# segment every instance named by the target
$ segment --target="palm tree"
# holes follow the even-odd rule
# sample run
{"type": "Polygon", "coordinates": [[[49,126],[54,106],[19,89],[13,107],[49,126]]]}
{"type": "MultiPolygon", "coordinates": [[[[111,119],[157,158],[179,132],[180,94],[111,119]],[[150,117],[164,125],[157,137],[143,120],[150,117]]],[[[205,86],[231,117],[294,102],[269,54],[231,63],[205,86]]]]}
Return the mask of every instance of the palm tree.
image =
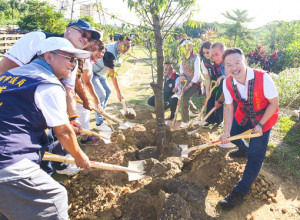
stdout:
{"type": "Polygon", "coordinates": [[[229,24],[225,34],[230,37],[234,37],[234,46],[235,46],[237,39],[238,36],[241,39],[243,39],[249,36],[250,34],[250,30],[246,27],[243,25],[246,23],[252,22],[254,18],[249,18],[248,15],[248,11],[246,10],[242,10],[236,9],[238,10],[232,10],[233,14],[227,11],[224,13],[221,14],[228,19],[234,23],[230,24],[229,24]]]}

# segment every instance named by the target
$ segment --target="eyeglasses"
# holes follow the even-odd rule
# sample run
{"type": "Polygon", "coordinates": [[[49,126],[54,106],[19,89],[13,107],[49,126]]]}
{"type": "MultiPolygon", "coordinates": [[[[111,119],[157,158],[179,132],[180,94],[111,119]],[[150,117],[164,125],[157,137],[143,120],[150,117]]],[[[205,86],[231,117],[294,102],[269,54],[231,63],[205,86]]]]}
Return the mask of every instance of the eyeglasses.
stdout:
{"type": "Polygon", "coordinates": [[[78,62],[78,58],[68,56],[54,52],[50,52],[59,56],[60,56],[64,57],[69,60],[70,63],[77,63],[78,62]]]}
{"type": "Polygon", "coordinates": [[[81,33],[82,38],[84,38],[88,40],[89,42],[93,42],[95,40],[93,39],[88,37],[86,33],[86,32],[83,31],[79,29],[72,27],[71,28],[75,30],[76,30],[81,33]]]}

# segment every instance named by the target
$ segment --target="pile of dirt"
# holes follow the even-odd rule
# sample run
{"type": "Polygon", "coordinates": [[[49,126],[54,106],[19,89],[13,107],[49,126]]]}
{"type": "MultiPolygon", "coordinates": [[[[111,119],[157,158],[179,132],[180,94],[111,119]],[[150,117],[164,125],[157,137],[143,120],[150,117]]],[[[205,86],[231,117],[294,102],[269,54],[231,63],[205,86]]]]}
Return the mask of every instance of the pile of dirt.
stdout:
{"type": "MultiPolygon", "coordinates": [[[[214,147],[212,148],[208,148],[196,153],[192,156],[191,162],[187,165],[183,171],[185,174],[181,175],[180,179],[196,184],[201,187],[208,188],[206,189],[212,188],[217,191],[219,195],[224,196],[231,192],[238,181],[242,176],[245,169],[246,159],[240,159],[236,161],[227,156],[228,149],[224,149],[219,147],[214,147]]],[[[274,184],[269,180],[261,174],[259,175],[254,183],[251,188],[251,190],[247,197],[249,198],[265,200],[269,203],[276,202],[276,198],[277,192],[274,188],[274,184]]]]}
{"type": "MultiPolygon", "coordinates": [[[[143,179],[129,182],[126,172],[106,171],[96,169],[84,170],[71,179],[64,181],[69,193],[69,213],[71,219],[121,219],[125,220],[134,219],[214,219],[218,216],[215,201],[212,206],[207,204],[207,197],[212,194],[218,200],[229,193],[237,183],[243,173],[246,161],[245,159],[234,160],[227,156],[229,150],[218,147],[212,147],[190,153],[187,161],[179,157],[180,151],[177,144],[185,144],[190,147],[203,144],[211,141],[211,136],[207,131],[189,136],[186,130],[174,131],[167,130],[167,145],[163,156],[157,154],[157,148],[155,144],[155,123],[148,123],[144,125],[140,125],[121,131],[125,137],[125,141],[119,140],[111,144],[103,144],[85,149],[86,154],[93,160],[120,165],[127,166],[129,160],[145,159],[144,168],[147,177],[143,179]],[[211,206],[213,211],[209,210],[211,206]]],[[[275,204],[277,200],[277,192],[271,179],[260,174],[251,189],[245,200],[251,200],[255,203],[263,201],[275,204]]],[[[119,133],[115,132],[112,138],[116,138],[119,133]]]]}
{"type": "MultiPolygon", "coordinates": [[[[129,146],[135,146],[139,148],[139,149],[143,149],[146,146],[154,146],[156,143],[156,137],[155,139],[156,133],[156,127],[155,123],[151,122],[148,123],[143,125],[142,124],[138,124],[131,128],[126,129],[121,131],[122,133],[125,137],[125,141],[123,141],[118,138],[119,132],[114,132],[111,137],[112,142],[117,142],[122,148],[126,148],[129,146]]],[[[167,129],[167,136],[170,137],[170,131],[171,130],[167,129]]],[[[172,141],[169,138],[168,141],[172,141]]]]}

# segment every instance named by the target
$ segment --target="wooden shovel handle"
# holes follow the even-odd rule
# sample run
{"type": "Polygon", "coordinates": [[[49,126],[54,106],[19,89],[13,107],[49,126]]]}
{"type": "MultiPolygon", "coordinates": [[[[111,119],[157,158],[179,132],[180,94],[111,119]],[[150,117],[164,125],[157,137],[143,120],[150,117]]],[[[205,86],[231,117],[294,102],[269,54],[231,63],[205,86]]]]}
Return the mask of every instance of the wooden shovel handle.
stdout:
{"type": "MultiPolygon", "coordinates": [[[[140,173],[140,171],[129,169],[129,168],[117,165],[108,164],[100,162],[90,161],[92,167],[108,170],[122,171],[136,173],[140,173]]],[[[67,163],[71,164],[75,164],[75,162],[74,158],[52,154],[47,152],[45,152],[43,159],[43,160],[59,162],[67,163]]]]}
{"type": "MultiPolygon", "coordinates": [[[[127,126],[120,121],[114,118],[103,111],[100,110],[94,107],[93,107],[90,109],[100,114],[106,118],[113,121],[118,124],[128,128],[128,126],[127,126]]],[[[83,104],[83,101],[76,97],[76,102],[80,104],[83,104]]]]}
{"type": "MultiPolygon", "coordinates": [[[[200,119],[201,119],[203,113],[209,99],[210,98],[206,98],[204,102],[203,106],[199,115],[200,116],[196,116],[198,117],[193,120],[196,121],[200,119]]],[[[217,85],[216,84],[210,89],[210,93],[212,93],[212,92],[216,87],[217,85]]],[[[211,83],[212,86],[212,83],[216,83],[216,81],[212,80],[211,83]]]]}
{"type": "Polygon", "coordinates": [[[201,124],[206,121],[209,116],[216,110],[215,106],[214,108],[212,108],[208,114],[207,114],[203,120],[201,120],[199,124],[200,124],[200,127],[192,131],[188,132],[188,134],[193,134],[197,132],[197,131],[201,129],[201,124]]]}
{"type": "Polygon", "coordinates": [[[111,139],[102,136],[95,132],[89,131],[91,130],[84,129],[83,128],[81,132],[85,134],[89,135],[103,139],[109,140],[111,139]]]}
{"type": "Polygon", "coordinates": [[[183,91],[187,83],[186,79],[184,82],[184,85],[182,89],[181,90],[178,100],[175,113],[174,118],[172,123],[172,127],[173,129],[175,128],[175,124],[177,119],[177,117],[179,110],[181,100],[183,93],[183,91]]]}
{"type": "MultiPolygon", "coordinates": [[[[248,138],[252,138],[261,136],[261,134],[259,133],[251,133],[252,131],[252,129],[251,129],[247,131],[238,135],[233,136],[228,138],[227,140],[230,141],[241,139],[248,138]]],[[[197,150],[198,149],[204,149],[208,147],[215,146],[221,144],[221,141],[219,140],[217,140],[206,144],[194,147],[188,149],[181,153],[186,153],[197,150]]]]}
{"type": "Polygon", "coordinates": [[[124,98],[122,96],[121,102],[123,106],[123,110],[124,108],[125,113],[128,113],[127,106],[126,106],[124,98]]]}

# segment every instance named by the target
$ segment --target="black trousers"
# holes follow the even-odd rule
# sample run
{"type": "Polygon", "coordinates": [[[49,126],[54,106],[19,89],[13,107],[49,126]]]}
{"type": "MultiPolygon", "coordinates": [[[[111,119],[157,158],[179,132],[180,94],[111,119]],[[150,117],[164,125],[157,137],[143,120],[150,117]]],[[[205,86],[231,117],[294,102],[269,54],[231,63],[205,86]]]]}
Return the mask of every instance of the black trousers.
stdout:
{"type": "MultiPolygon", "coordinates": [[[[68,153],[66,151],[60,143],[55,136],[52,127],[50,130],[49,128],[48,139],[49,143],[48,144],[45,148],[44,150],[47,152],[63,156],[64,156],[68,153]]],[[[41,161],[40,166],[44,171],[50,175],[54,174],[53,173],[53,168],[55,168],[57,170],[62,170],[68,167],[68,164],[59,162],[45,161],[41,161]]]]}
{"type": "MultiPolygon", "coordinates": [[[[165,105],[165,109],[166,111],[169,107],[171,111],[171,117],[175,117],[174,116],[176,109],[178,98],[176,97],[170,96],[172,97],[165,97],[164,100],[165,105]]],[[[148,99],[148,104],[151,106],[155,107],[155,96],[153,96],[148,99]]]]}
{"type": "MultiPolygon", "coordinates": [[[[223,109],[224,105],[221,106],[221,107],[214,111],[210,117],[209,116],[207,120],[208,124],[212,124],[217,123],[217,125],[221,124],[223,120],[223,109]]],[[[207,103],[206,114],[208,114],[211,109],[215,106],[215,101],[217,101],[217,98],[215,94],[212,94],[210,98],[207,103]]]]}

